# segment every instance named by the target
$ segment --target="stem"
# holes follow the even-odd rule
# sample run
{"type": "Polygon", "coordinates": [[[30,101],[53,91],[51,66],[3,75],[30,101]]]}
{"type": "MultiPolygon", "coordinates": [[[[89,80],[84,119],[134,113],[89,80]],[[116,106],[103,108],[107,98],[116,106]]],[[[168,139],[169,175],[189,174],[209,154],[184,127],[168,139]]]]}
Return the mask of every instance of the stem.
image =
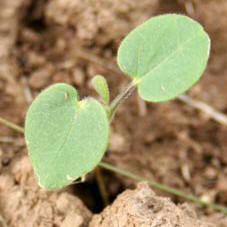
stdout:
{"type": "Polygon", "coordinates": [[[174,188],[163,185],[159,183],[143,177],[137,175],[127,171],[114,166],[110,164],[104,162],[100,162],[99,165],[101,167],[108,170],[122,175],[137,181],[145,181],[147,182],[153,187],[169,193],[183,198],[187,200],[195,202],[207,207],[210,207],[217,211],[227,214],[227,207],[222,206],[217,204],[204,201],[197,197],[191,194],[187,194],[181,191],[174,188]]]}
{"type": "Polygon", "coordinates": [[[105,207],[109,205],[109,200],[105,185],[103,178],[102,172],[100,168],[101,167],[96,167],[95,171],[95,175],[98,186],[103,202],[105,207]]]}
{"type": "Polygon", "coordinates": [[[134,80],[129,84],[128,85],[125,90],[118,95],[112,102],[110,106],[109,113],[109,121],[111,122],[117,109],[122,102],[130,96],[136,87],[137,86],[137,82],[138,81],[134,80]]]}
{"type": "Polygon", "coordinates": [[[21,127],[11,122],[7,121],[7,120],[0,117],[0,123],[1,123],[6,126],[15,130],[16,131],[21,132],[19,133],[24,133],[24,129],[21,127]]]}
{"type": "MultiPolygon", "coordinates": [[[[191,194],[187,194],[181,191],[174,188],[163,185],[159,183],[143,177],[137,175],[127,171],[119,168],[108,163],[103,162],[99,162],[99,167],[106,169],[113,172],[117,173],[134,180],[139,181],[145,181],[149,183],[153,187],[169,193],[183,198],[187,200],[192,201],[194,202],[213,209],[224,214],[227,214],[227,207],[222,206],[214,203],[211,203],[204,201],[197,197],[191,194]]],[[[0,123],[1,123],[21,133],[25,133],[23,128],[4,119],[0,117],[0,123]]]]}

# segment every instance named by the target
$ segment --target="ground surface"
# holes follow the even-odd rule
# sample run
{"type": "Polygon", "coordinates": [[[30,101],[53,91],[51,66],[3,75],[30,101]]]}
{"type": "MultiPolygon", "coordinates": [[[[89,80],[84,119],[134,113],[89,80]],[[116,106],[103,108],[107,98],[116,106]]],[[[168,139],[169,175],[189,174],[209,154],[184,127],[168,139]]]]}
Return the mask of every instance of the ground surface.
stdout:
{"type": "MultiPolygon", "coordinates": [[[[2,0],[0,10],[0,115],[22,126],[27,108],[34,97],[44,88],[48,85],[59,81],[70,83],[77,88],[82,97],[95,94],[90,85],[90,79],[96,74],[105,75],[110,85],[112,98],[129,82],[127,77],[108,69],[114,67],[117,48],[121,39],[126,35],[129,30],[149,17],[163,13],[179,12],[184,13],[201,22],[210,35],[212,42],[211,56],[209,61],[209,65],[200,82],[189,91],[190,95],[209,104],[227,115],[227,22],[227,0],[142,0],[138,1],[126,0],[88,0],[84,1],[74,0],[42,0],[38,1],[26,0],[2,0]]],[[[185,191],[191,192],[204,199],[222,204],[227,206],[227,128],[220,124],[215,122],[204,114],[178,101],[174,101],[158,104],[144,104],[135,94],[119,109],[111,129],[111,141],[105,160],[125,169],[156,180],[167,185],[176,187],[185,191]]],[[[92,216],[92,212],[100,212],[102,208],[101,198],[97,198],[97,187],[92,179],[84,185],[77,185],[71,186],[59,192],[45,192],[36,186],[22,135],[0,125],[0,224],[5,222],[10,226],[87,226],[92,216]],[[90,210],[90,212],[78,198],[79,196],[90,210]]],[[[112,199],[126,188],[135,188],[135,182],[119,176],[104,172],[104,176],[109,196],[112,199]]],[[[227,226],[227,220],[221,215],[209,209],[201,209],[196,205],[192,204],[199,218],[213,223],[217,226],[227,226]]],[[[94,216],[90,225],[108,226],[98,222],[102,219],[109,223],[108,215],[113,214],[118,199],[113,207],[106,210],[99,217],[94,216]]],[[[175,203],[182,202],[180,198],[172,197],[175,203]]],[[[175,226],[163,223],[158,226],[175,226]]]]}

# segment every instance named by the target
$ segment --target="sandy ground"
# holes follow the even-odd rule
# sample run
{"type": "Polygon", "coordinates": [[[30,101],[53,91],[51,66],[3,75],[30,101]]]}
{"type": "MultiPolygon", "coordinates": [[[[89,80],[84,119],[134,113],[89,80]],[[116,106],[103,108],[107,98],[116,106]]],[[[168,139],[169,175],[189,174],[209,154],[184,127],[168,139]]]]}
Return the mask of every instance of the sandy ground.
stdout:
{"type": "MultiPolygon", "coordinates": [[[[163,13],[184,13],[201,22],[211,37],[212,43],[211,55],[208,67],[201,81],[189,91],[190,95],[209,104],[223,113],[227,113],[227,66],[227,4],[226,0],[143,0],[139,1],[121,0],[88,0],[84,1],[72,0],[33,1],[29,0],[2,0],[0,10],[0,115],[22,126],[26,111],[33,98],[45,87],[56,82],[64,82],[75,85],[82,97],[95,94],[90,85],[91,78],[96,74],[105,75],[110,85],[112,98],[129,82],[127,77],[108,69],[116,66],[115,59],[118,46],[122,38],[133,28],[151,16],[163,13]]],[[[111,128],[110,144],[105,160],[133,172],[194,194],[208,201],[217,202],[223,205],[227,205],[227,128],[211,119],[205,114],[177,101],[158,104],[150,104],[142,102],[135,93],[119,110],[111,128]]],[[[185,211],[181,205],[176,206],[167,199],[157,197],[145,186],[140,186],[134,191],[126,191],[117,198],[111,207],[107,207],[101,214],[92,216],[94,212],[101,211],[101,200],[97,199],[89,182],[84,186],[74,185],[57,192],[47,192],[39,188],[35,182],[23,138],[20,134],[0,125],[0,208],[1,222],[11,226],[87,226],[90,221],[90,226],[116,226],[115,220],[128,226],[189,226],[187,223],[194,222],[194,226],[209,226],[198,220],[213,222],[215,226],[227,226],[226,218],[210,209],[202,209],[192,203],[194,211],[185,211]],[[168,204],[155,213],[153,201],[168,204]],[[151,201],[151,207],[145,209],[146,200],[151,201]],[[127,212],[126,216],[119,215],[119,211],[127,212]],[[141,198],[141,191],[146,195],[141,198]],[[137,197],[142,202],[137,204],[137,197]],[[91,190],[83,189],[90,186],[91,190]],[[175,212],[169,212],[168,207],[175,212]]],[[[126,188],[135,188],[136,184],[131,180],[103,171],[104,177],[109,195],[112,200],[126,188]]],[[[171,196],[172,202],[182,203],[181,199],[171,196]]],[[[167,196],[161,192],[156,193],[167,196]]]]}

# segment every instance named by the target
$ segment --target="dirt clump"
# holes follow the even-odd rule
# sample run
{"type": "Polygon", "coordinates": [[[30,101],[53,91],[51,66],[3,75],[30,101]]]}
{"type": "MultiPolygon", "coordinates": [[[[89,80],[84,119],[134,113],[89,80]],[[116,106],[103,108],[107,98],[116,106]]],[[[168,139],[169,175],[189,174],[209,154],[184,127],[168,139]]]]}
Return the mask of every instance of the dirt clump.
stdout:
{"type": "Polygon", "coordinates": [[[0,22],[1,20],[0,27],[0,57],[4,56],[8,56],[9,53],[14,45],[17,38],[20,22],[25,12],[26,7],[30,4],[31,0],[16,0],[18,1],[10,0],[1,0],[0,17],[0,22]]]}
{"type": "MultiPolygon", "coordinates": [[[[8,107],[7,113],[6,113],[9,118],[10,107],[10,103],[13,106],[15,114],[15,105],[23,105],[23,92],[18,84],[17,78],[19,70],[16,63],[15,59],[12,57],[12,53],[15,48],[15,44],[17,40],[22,20],[25,15],[27,9],[31,2],[31,0],[16,0],[18,1],[10,0],[1,0],[0,15],[0,105],[2,116],[4,116],[5,105],[8,107]]],[[[18,117],[14,117],[15,120],[18,121],[18,117]]]]}
{"type": "Polygon", "coordinates": [[[100,214],[94,215],[88,227],[120,227],[131,227],[135,226],[146,227],[177,227],[175,226],[184,227],[214,227],[214,225],[204,222],[198,220],[193,210],[192,210],[185,204],[177,206],[168,199],[157,196],[155,194],[149,187],[146,183],[140,183],[136,190],[127,190],[118,196],[112,205],[108,207],[100,214]]]}
{"type": "Polygon", "coordinates": [[[33,175],[31,163],[27,156],[23,156],[20,158],[13,161],[8,171],[1,174],[0,179],[0,212],[2,217],[8,226],[15,227],[38,227],[42,226],[49,227],[57,226],[70,227],[86,227],[91,217],[91,213],[88,210],[78,198],[65,191],[51,192],[40,188],[36,183],[33,175]]]}
{"type": "Polygon", "coordinates": [[[77,34],[77,37],[84,42],[87,41],[92,41],[96,40],[96,44],[102,45],[107,44],[112,41],[120,38],[133,27],[134,27],[146,19],[153,14],[157,8],[159,4],[159,0],[147,0],[139,1],[135,2],[130,0],[123,0],[125,1],[117,0],[114,1],[110,0],[102,0],[98,1],[94,0],[87,0],[82,3],[80,0],[51,0],[47,5],[46,15],[47,19],[50,23],[53,23],[67,27],[71,27],[75,29],[77,34]]]}

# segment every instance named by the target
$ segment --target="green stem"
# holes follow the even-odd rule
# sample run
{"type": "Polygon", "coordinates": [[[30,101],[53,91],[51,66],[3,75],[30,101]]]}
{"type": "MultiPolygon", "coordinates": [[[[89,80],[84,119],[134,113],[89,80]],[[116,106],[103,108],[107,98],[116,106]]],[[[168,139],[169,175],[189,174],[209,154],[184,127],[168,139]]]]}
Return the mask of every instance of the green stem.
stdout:
{"type": "Polygon", "coordinates": [[[15,130],[16,131],[21,132],[19,133],[24,133],[24,129],[21,127],[11,122],[10,122],[7,120],[0,117],[0,123],[2,123],[2,124],[15,130]]]}
{"type": "MultiPolygon", "coordinates": [[[[214,203],[211,203],[204,201],[197,197],[191,194],[187,194],[181,191],[174,188],[163,185],[159,183],[143,177],[137,175],[109,164],[104,162],[99,162],[99,167],[103,168],[108,170],[122,175],[134,180],[139,181],[145,181],[149,183],[152,186],[156,188],[169,193],[183,198],[187,200],[195,202],[204,206],[212,208],[217,211],[227,214],[227,207],[222,206],[214,203]]],[[[1,123],[21,133],[24,133],[24,129],[21,127],[4,119],[0,117],[0,123],[1,123]]]]}
{"type": "Polygon", "coordinates": [[[95,175],[98,186],[103,202],[105,207],[109,205],[109,200],[107,191],[105,185],[103,178],[102,171],[100,170],[103,170],[99,167],[96,167],[95,171],[95,175]]]}
{"type": "Polygon", "coordinates": [[[163,185],[159,183],[143,177],[137,175],[127,171],[114,166],[110,164],[104,162],[100,162],[99,165],[101,167],[108,170],[122,175],[134,180],[139,181],[145,181],[147,182],[153,187],[169,193],[183,198],[187,200],[195,202],[207,207],[210,207],[217,211],[227,214],[227,207],[222,206],[217,204],[204,201],[197,197],[191,194],[187,194],[181,191],[174,188],[163,185]]]}
{"type": "MultiPolygon", "coordinates": [[[[135,79],[126,87],[126,89],[115,98],[110,105],[109,107],[107,102],[106,104],[105,102],[104,107],[105,108],[109,121],[110,124],[112,120],[117,109],[122,102],[131,95],[131,94],[136,87],[137,84],[135,79]]],[[[104,182],[103,177],[101,173],[99,168],[97,167],[95,171],[96,178],[99,189],[101,195],[105,206],[107,206],[109,203],[107,192],[104,182]]],[[[107,88],[106,90],[108,91],[108,86],[106,86],[107,88]]]]}
{"type": "Polygon", "coordinates": [[[109,109],[109,121],[111,122],[117,109],[121,103],[131,95],[135,88],[136,88],[137,84],[136,80],[134,80],[129,84],[128,85],[125,90],[118,95],[112,102],[109,109]]]}

